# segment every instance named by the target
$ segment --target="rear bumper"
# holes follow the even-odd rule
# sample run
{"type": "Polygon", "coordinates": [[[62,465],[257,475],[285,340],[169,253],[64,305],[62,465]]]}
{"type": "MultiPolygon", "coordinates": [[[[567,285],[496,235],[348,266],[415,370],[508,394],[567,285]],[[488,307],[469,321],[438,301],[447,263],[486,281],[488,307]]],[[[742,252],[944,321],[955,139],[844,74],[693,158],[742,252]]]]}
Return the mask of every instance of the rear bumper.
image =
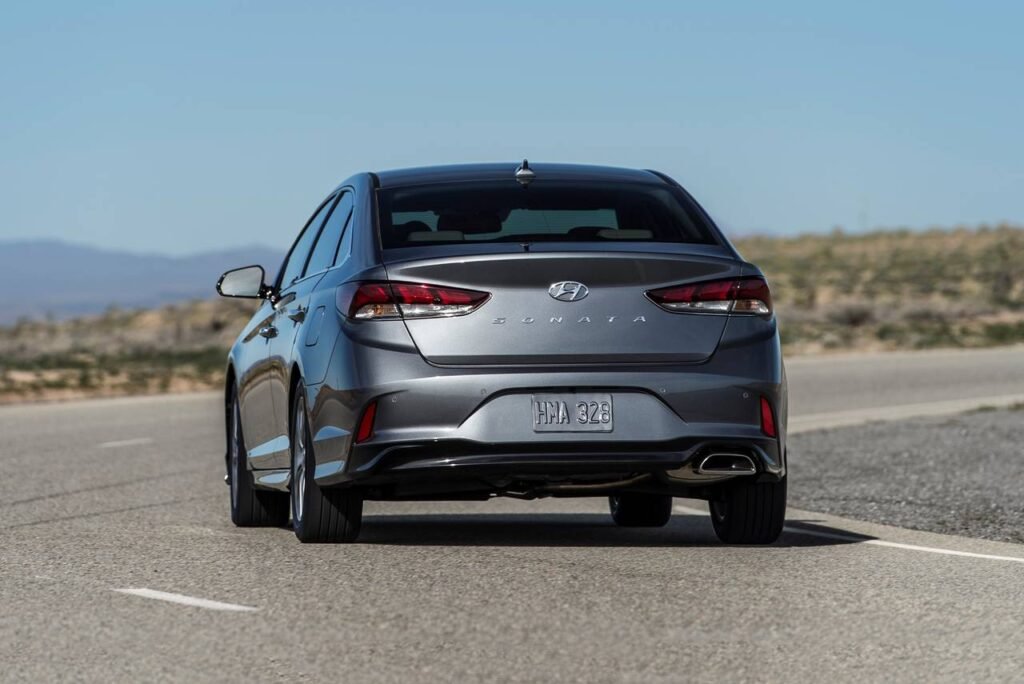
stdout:
{"type": "Polygon", "coordinates": [[[758,471],[754,476],[775,480],[785,475],[785,463],[776,440],[760,436],[752,436],[742,429],[736,433],[682,438],[665,442],[627,442],[599,444],[583,442],[547,442],[488,444],[464,440],[444,440],[389,445],[382,449],[371,445],[354,447],[347,469],[317,479],[322,486],[355,486],[375,488],[397,498],[432,492],[474,488],[501,493],[505,491],[534,492],[540,495],[572,490],[548,490],[548,485],[616,483],[649,474],[651,482],[680,492],[730,479],[738,475],[699,472],[698,467],[708,455],[715,453],[737,453],[749,456],[758,471]]]}
{"type": "Polygon", "coordinates": [[[773,324],[766,335],[763,321],[740,320],[731,323],[715,355],[702,364],[664,366],[449,368],[431,365],[399,334],[391,335],[386,324],[364,327],[382,339],[357,339],[344,332],[338,337],[324,384],[306,386],[316,465],[314,476],[320,486],[355,486],[389,492],[425,490],[442,491],[444,482],[457,483],[455,490],[482,485],[497,492],[515,482],[599,481],[643,474],[680,489],[714,483],[732,475],[702,475],[694,471],[701,457],[713,449],[749,455],[760,477],[775,479],[785,476],[786,385],[778,337],[773,324]],[[535,433],[532,428],[532,393],[599,392],[613,394],[615,409],[614,431],[606,433],[535,433]],[[377,404],[373,437],[363,444],[353,444],[352,435],[362,413],[371,401],[377,404]],[[774,409],[779,437],[766,437],[760,426],[760,397],[766,397],[774,409]]]}

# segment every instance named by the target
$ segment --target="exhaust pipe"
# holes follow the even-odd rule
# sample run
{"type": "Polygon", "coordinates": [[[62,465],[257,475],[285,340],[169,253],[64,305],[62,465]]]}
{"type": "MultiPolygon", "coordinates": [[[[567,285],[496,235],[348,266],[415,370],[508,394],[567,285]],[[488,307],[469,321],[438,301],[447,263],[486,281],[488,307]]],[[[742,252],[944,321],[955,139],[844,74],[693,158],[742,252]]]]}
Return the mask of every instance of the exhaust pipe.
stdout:
{"type": "Polygon", "coordinates": [[[748,455],[737,453],[712,453],[703,458],[697,468],[697,473],[718,475],[725,474],[740,475],[755,474],[757,470],[754,462],[748,455]]]}

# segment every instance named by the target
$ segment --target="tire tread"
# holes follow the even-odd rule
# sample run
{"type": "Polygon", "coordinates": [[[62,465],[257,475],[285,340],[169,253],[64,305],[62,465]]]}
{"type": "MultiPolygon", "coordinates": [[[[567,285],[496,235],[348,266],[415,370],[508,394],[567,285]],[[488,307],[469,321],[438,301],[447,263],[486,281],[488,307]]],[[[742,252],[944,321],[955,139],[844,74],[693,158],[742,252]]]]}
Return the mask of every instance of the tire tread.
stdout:
{"type": "MultiPolygon", "coordinates": [[[[293,523],[295,533],[298,539],[305,543],[349,543],[357,540],[361,527],[363,502],[359,493],[355,491],[326,488],[321,488],[313,479],[314,468],[308,459],[305,469],[306,484],[305,519],[301,525],[293,523]]],[[[305,405],[300,391],[296,393],[294,411],[305,410],[305,405]]],[[[308,421],[305,421],[306,443],[310,445],[307,459],[312,455],[312,442],[308,421]]]]}
{"type": "Polygon", "coordinates": [[[781,534],[785,519],[787,492],[787,484],[785,478],[777,482],[749,482],[743,481],[728,485],[721,493],[719,499],[715,502],[720,511],[719,516],[713,513],[712,520],[715,532],[721,541],[732,544],[770,544],[776,541],[781,534]]]}
{"type": "MultiPolygon", "coordinates": [[[[240,454],[238,470],[229,473],[229,477],[237,479],[237,488],[238,496],[237,507],[232,501],[231,512],[232,522],[239,527],[282,527],[287,525],[289,516],[289,499],[287,494],[281,492],[260,490],[256,489],[250,472],[244,467],[246,451],[244,435],[240,430],[240,443],[238,447],[240,454]]],[[[238,411],[237,407],[233,402],[232,411],[238,411]]],[[[238,402],[234,396],[231,401],[238,402]]]]}

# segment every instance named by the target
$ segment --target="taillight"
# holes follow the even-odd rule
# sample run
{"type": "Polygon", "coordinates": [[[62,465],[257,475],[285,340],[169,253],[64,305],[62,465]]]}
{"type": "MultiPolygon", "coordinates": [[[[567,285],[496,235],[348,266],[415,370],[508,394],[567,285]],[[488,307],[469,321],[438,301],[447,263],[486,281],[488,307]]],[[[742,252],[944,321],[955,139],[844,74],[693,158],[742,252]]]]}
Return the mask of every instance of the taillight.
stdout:
{"type": "Polygon", "coordinates": [[[649,291],[645,294],[649,299],[662,308],[673,312],[694,312],[748,314],[767,316],[773,313],[770,292],[766,282],[763,278],[751,277],[702,282],[676,286],[649,291]]]}
{"type": "Polygon", "coordinates": [[[767,398],[762,396],[760,400],[760,408],[761,430],[767,436],[773,438],[777,437],[777,429],[774,414],[770,403],[767,398]]]}
{"type": "Polygon", "coordinates": [[[337,301],[339,310],[350,318],[360,320],[379,320],[409,318],[448,317],[465,315],[480,307],[490,297],[490,293],[441,286],[398,282],[356,282],[345,284],[337,290],[337,301]]]}
{"type": "Polygon", "coordinates": [[[367,441],[373,434],[377,404],[376,399],[366,407],[357,427],[354,443],[358,444],[367,441]]]}

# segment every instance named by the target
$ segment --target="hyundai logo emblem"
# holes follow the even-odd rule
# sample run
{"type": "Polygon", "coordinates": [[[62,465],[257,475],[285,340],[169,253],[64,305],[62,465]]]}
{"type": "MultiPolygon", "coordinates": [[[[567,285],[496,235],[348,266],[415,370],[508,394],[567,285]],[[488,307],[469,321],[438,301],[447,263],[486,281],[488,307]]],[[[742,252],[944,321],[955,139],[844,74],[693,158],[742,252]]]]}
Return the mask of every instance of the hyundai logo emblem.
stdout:
{"type": "Polygon", "coordinates": [[[572,302],[581,300],[589,294],[589,289],[584,284],[573,281],[563,281],[554,283],[550,286],[548,292],[551,297],[559,301],[572,302]]]}

